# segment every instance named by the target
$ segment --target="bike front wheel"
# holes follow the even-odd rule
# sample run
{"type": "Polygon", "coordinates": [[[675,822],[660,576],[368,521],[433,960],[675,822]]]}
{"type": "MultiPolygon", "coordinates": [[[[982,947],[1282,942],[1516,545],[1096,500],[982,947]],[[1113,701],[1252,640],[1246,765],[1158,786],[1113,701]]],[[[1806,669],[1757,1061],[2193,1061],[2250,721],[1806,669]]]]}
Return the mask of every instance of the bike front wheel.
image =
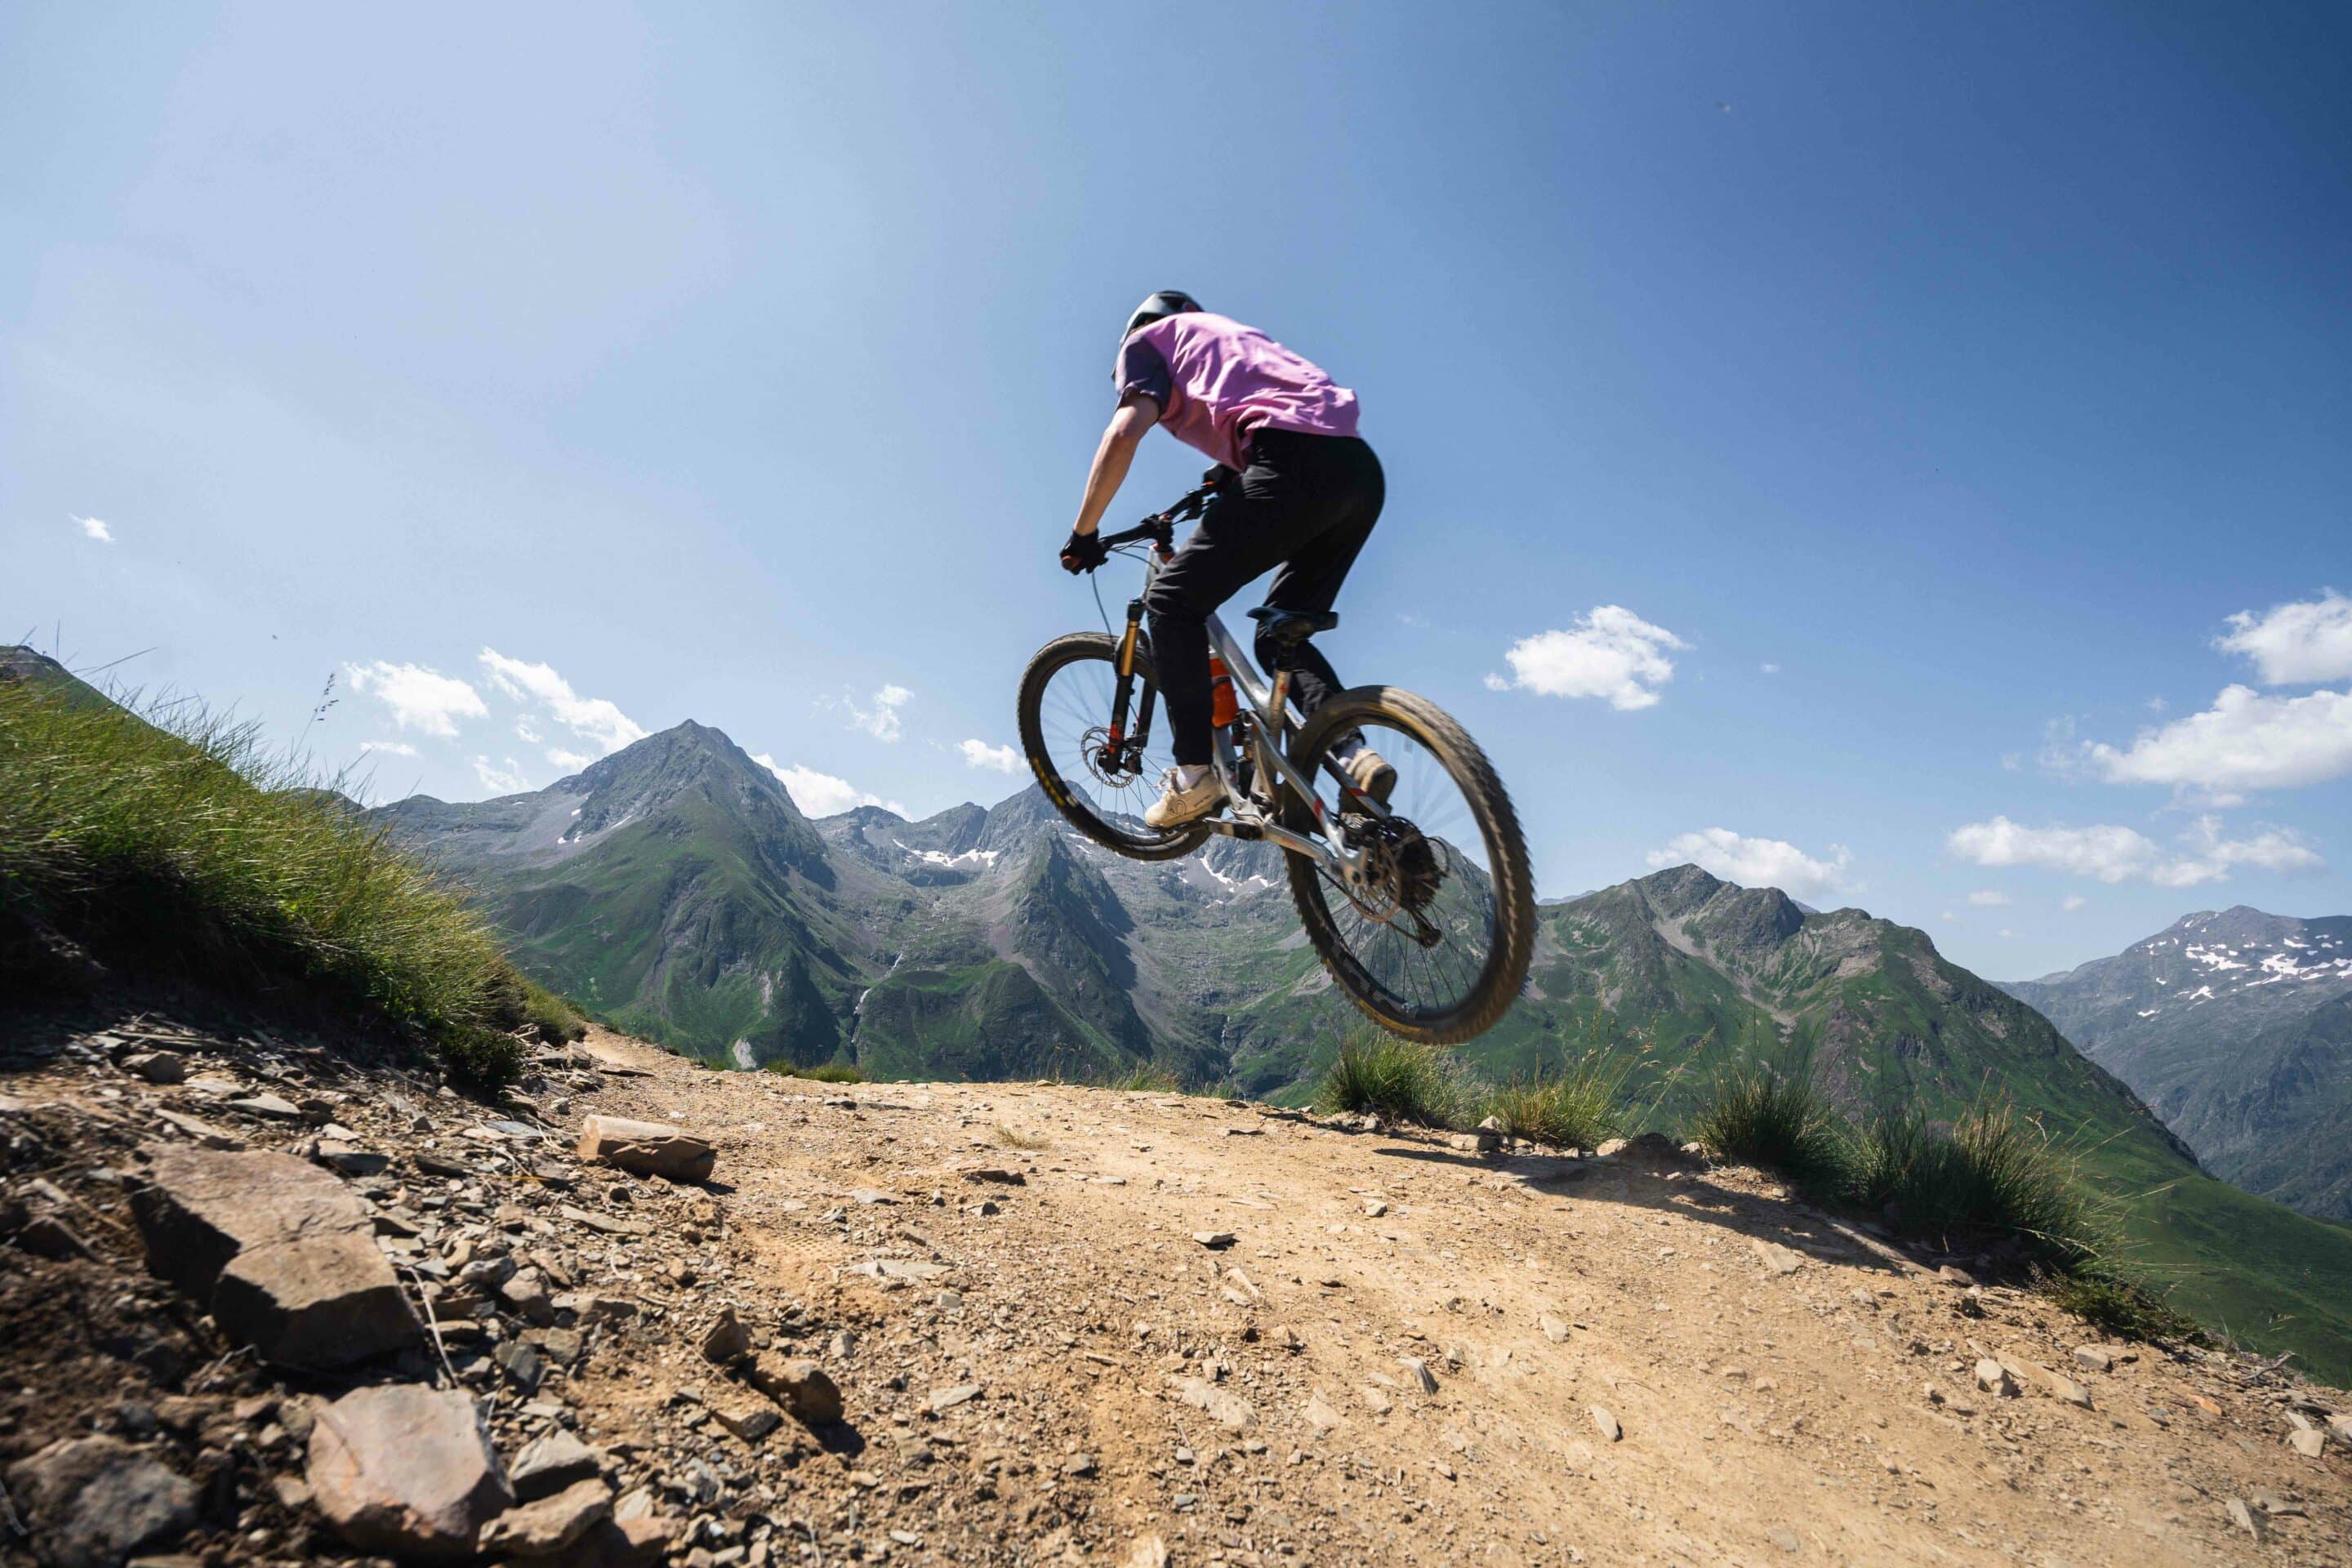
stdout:
{"type": "Polygon", "coordinates": [[[1146,826],[1141,813],[1157,796],[1161,774],[1174,763],[1168,749],[1166,715],[1157,699],[1156,669],[1145,647],[1135,649],[1124,723],[1115,722],[1118,677],[1117,640],[1101,633],[1075,633],[1057,638],[1038,651],[1023,676],[1018,700],[1018,723],[1024,752],[1039,784],[1060,815],[1086,837],[1129,858],[1146,860],[1171,859],[1190,853],[1206,838],[1209,829],[1197,824],[1165,832],[1146,826]]]}
{"type": "Polygon", "coordinates": [[[1524,984],[1536,929],[1533,888],[1524,840],[1508,796],[1481,749],[1453,719],[1426,700],[1392,687],[1364,687],[1338,693],[1313,713],[1291,746],[1291,762],[1310,781],[1339,776],[1329,754],[1358,733],[1399,773],[1384,817],[1341,790],[1338,826],[1364,849],[1364,872],[1352,881],[1303,856],[1287,857],[1291,890],[1309,938],[1338,985],[1383,1027],[1407,1039],[1435,1045],[1459,1044],[1486,1031],[1507,1010],[1524,984]]]}

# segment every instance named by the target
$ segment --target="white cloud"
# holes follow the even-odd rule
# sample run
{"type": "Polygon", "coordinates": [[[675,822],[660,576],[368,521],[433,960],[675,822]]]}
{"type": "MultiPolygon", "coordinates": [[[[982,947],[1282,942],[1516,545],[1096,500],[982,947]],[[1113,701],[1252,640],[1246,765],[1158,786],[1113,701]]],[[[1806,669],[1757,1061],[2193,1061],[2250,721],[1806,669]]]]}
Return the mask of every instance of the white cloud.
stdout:
{"type": "Polygon", "coordinates": [[[1545,696],[1605,699],[1615,710],[1634,710],[1655,705],[1675,668],[1666,653],[1690,646],[1674,634],[1618,605],[1601,605],[1577,618],[1573,630],[1546,630],[1514,644],[1504,655],[1514,672],[1509,679],[1490,673],[1485,679],[1489,689],[1522,689],[1545,696]]]}
{"type": "Polygon", "coordinates": [[[1775,887],[1792,895],[1818,894],[1841,889],[1852,854],[1844,847],[1832,845],[1827,860],[1808,855],[1784,840],[1744,837],[1719,827],[1682,834],[1660,849],[1648,853],[1647,861],[1654,868],[1690,862],[1722,879],[1748,887],[1775,887]]]}
{"type": "Polygon", "coordinates": [[[1959,923],[1958,918],[1954,912],[1948,910],[1940,912],[1939,918],[1943,922],[1956,924],[1959,923]]]}
{"type": "Polygon", "coordinates": [[[1761,673],[1768,675],[1776,675],[1780,672],[1780,667],[1778,663],[1767,661],[1760,664],[1759,668],[1761,673]]]}
{"type": "Polygon", "coordinates": [[[72,521],[77,523],[86,538],[98,542],[109,544],[115,542],[111,530],[106,522],[94,517],[73,517],[72,521]]]}
{"type": "Polygon", "coordinates": [[[907,814],[905,806],[856,788],[847,781],[796,763],[787,768],[776,763],[771,754],[756,754],[753,760],[771,772],[782,782],[796,805],[808,817],[832,816],[865,805],[877,806],[903,816],[907,814]]]}
{"type": "Polygon", "coordinates": [[[2127,748],[2086,742],[2082,755],[2109,783],[2171,784],[2213,805],[2232,804],[2241,791],[2305,786],[2352,773],[2352,692],[2317,691],[2293,698],[2263,695],[2248,686],[2225,687],[2209,710],[2139,733],[2127,748]]]}
{"type": "Polygon", "coordinates": [[[968,765],[973,768],[992,770],[1009,774],[1015,771],[1021,760],[1018,752],[1009,746],[991,746],[978,739],[966,739],[959,743],[959,749],[968,765]]]}
{"type": "Polygon", "coordinates": [[[361,742],[358,749],[362,753],[379,753],[404,756],[414,756],[417,754],[416,748],[411,744],[396,741],[370,740],[361,742]]]}
{"type": "Polygon", "coordinates": [[[648,732],[607,700],[581,698],[565,679],[549,665],[510,658],[486,646],[478,657],[493,682],[509,697],[519,701],[535,701],[544,707],[549,716],[604,754],[645,738],[648,732]]]}
{"type": "Polygon", "coordinates": [[[463,679],[447,677],[426,667],[378,660],[367,665],[347,664],[343,668],[352,689],[374,696],[387,706],[397,727],[441,738],[455,737],[457,720],[487,717],[488,710],[478,691],[463,679]]]}
{"type": "Polygon", "coordinates": [[[845,696],[838,704],[848,711],[850,727],[862,731],[879,741],[895,743],[904,733],[899,710],[915,696],[910,689],[896,684],[886,684],[874,693],[871,708],[860,708],[854,699],[845,696]]]}
{"type": "Polygon", "coordinates": [[[2250,838],[2226,839],[2218,816],[2201,816],[2179,838],[2178,851],[2172,854],[2136,829],[2120,826],[2031,827],[1997,815],[1988,822],[1965,826],[1948,836],[1948,847],[1957,858],[1985,868],[2031,867],[2090,878],[2109,885],[2135,879],[2169,888],[2184,888],[2227,879],[2233,867],[2243,866],[2275,872],[2315,870],[2325,862],[2300,837],[2284,829],[2266,828],[2250,838]]]}
{"type": "Polygon", "coordinates": [[[2010,896],[1999,890],[1987,889],[1969,892],[1967,901],[1972,905],[1981,907],[1997,907],[2009,905],[2011,901],[2010,896]]]}
{"type": "Polygon", "coordinates": [[[560,748],[549,748],[544,754],[550,763],[569,772],[575,772],[585,767],[596,760],[593,756],[560,748]]]}
{"type": "Polygon", "coordinates": [[[2086,905],[2089,900],[2082,895],[2068,895],[2061,900],[2061,909],[2069,912],[2080,910],[2086,905]]]}
{"type": "Polygon", "coordinates": [[[2260,614],[2243,611],[2227,617],[2231,631],[2215,640],[2215,647],[2252,659],[2263,683],[2275,685],[2352,679],[2352,599],[2326,588],[2318,599],[2278,605],[2260,614]]]}
{"type": "Polygon", "coordinates": [[[512,757],[505,758],[503,767],[493,764],[485,755],[472,758],[473,768],[481,784],[494,795],[507,795],[527,792],[530,786],[520,770],[520,764],[512,757]]]}
{"type": "Polygon", "coordinates": [[[2002,928],[1996,933],[2000,938],[2006,939],[2013,938],[2015,933],[2011,929],[2002,928]]]}
{"type": "Polygon", "coordinates": [[[543,739],[536,725],[527,717],[517,721],[514,729],[517,738],[528,744],[537,744],[543,739]]]}

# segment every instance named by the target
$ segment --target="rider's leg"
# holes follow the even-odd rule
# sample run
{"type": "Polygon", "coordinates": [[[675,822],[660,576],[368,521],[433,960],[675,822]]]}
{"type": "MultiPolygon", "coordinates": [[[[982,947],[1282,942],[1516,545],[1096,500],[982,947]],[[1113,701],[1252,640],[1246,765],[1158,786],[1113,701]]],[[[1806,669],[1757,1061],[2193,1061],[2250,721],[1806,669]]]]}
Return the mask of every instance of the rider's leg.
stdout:
{"type": "Polygon", "coordinates": [[[1336,514],[1298,475],[1299,462],[1288,455],[1299,437],[1289,442],[1262,441],[1233,492],[1211,508],[1199,528],[1159,574],[1145,600],[1171,751],[1181,772],[1163,800],[1146,814],[1147,823],[1160,827],[1195,819],[1214,810],[1223,798],[1208,769],[1212,739],[1209,651],[1204,619],[1248,583],[1294,557],[1330,523],[1336,514]]]}
{"type": "MultiPolygon", "coordinates": [[[[1372,448],[1359,439],[1316,438],[1316,489],[1335,504],[1336,516],[1328,528],[1303,542],[1285,563],[1265,597],[1270,605],[1304,613],[1320,613],[1331,609],[1348,574],[1380,516],[1384,500],[1384,478],[1372,448]]],[[[1291,688],[1294,705],[1303,719],[1344,686],[1334,668],[1313,642],[1299,643],[1293,657],[1291,688]]],[[[1359,731],[1334,746],[1331,756],[1366,793],[1385,803],[1397,782],[1395,769],[1368,747],[1359,731]]],[[[1255,648],[1262,662],[1270,660],[1276,649],[1262,630],[1255,648]]]]}

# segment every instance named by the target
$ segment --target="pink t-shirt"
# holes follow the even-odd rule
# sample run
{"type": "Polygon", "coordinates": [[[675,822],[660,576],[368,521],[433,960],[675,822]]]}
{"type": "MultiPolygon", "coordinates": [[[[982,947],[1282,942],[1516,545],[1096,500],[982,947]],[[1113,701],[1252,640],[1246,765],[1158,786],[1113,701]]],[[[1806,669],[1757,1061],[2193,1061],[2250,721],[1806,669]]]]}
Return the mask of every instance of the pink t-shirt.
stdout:
{"type": "Polygon", "coordinates": [[[1251,434],[1261,427],[1338,437],[1358,435],[1359,405],[1354,391],[1335,384],[1326,372],[1254,329],[1213,312],[1188,312],[1160,320],[1130,334],[1122,343],[1116,374],[1122,399],[1131,393],[1150,395],[1160,403],[1160,423],[1178,438],[1226,466],[1244,468],[1251,434]]]}

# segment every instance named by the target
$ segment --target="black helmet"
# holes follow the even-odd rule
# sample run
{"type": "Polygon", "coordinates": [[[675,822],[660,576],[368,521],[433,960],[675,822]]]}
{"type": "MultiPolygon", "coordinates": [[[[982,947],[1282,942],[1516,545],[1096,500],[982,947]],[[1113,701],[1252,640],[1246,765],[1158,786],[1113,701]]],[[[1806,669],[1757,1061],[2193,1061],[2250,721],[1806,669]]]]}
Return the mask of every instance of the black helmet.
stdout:
{"type": "Polygon", "coordinates": [[[1150,295],[1139,305],[1129,320],[1121,334],[1121,342],[1139,329],[1176,314],[1202,311],[1204,308],[1190,295],[1179,290],[1162,290],[1150,295]]]}

